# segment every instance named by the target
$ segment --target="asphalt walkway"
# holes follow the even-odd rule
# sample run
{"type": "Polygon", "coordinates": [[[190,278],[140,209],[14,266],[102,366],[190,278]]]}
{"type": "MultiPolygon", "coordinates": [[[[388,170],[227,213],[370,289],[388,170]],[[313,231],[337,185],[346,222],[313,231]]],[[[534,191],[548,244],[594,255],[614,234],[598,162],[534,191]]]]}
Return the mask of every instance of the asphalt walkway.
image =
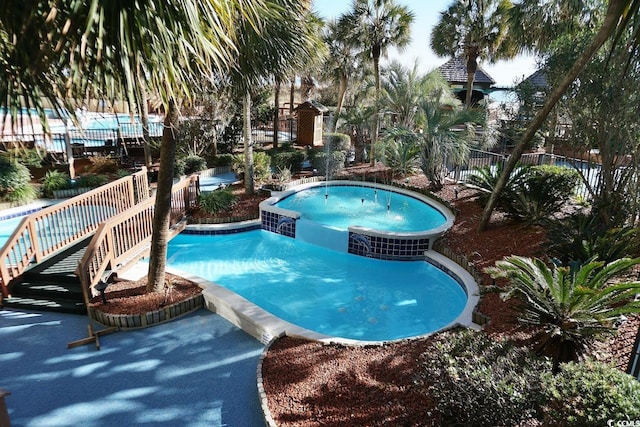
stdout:
{"type": "Polygon", "coordinates": [[[145,329],[118,332],[101,336],[101,351],[93,344],[67,349],[67,344],[87,336],[87,317],[79,315],[9,310],[5,308],[0,313],[0,387],[12,393],[5,398],[12,426],[38,427],[75,426],[91,427],[110,426],[218,426],[243,427],[264,426],[256,385],[256,368],[263,345],[259,342],[221,317],[203,309],[174,321],[145,329]]]}

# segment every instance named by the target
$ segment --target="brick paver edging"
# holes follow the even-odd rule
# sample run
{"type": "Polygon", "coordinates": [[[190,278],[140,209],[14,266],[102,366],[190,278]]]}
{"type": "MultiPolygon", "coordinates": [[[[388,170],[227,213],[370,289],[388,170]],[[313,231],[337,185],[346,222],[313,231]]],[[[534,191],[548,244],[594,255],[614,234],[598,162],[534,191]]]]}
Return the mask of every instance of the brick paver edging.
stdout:
{"type": "Polygon", "coordinates": [[[127,315],[106,313],[99,310],[93,310],[93,318],[98,322],[106,326],[112,326],[121,329],[132,329],[143,328],[156,325],[190,313],[200,308],[204,307],[204,298],[201,293],[183,301],[169,305],[158,310],[153,311],[141,314],[133,314],[127,315]]]}

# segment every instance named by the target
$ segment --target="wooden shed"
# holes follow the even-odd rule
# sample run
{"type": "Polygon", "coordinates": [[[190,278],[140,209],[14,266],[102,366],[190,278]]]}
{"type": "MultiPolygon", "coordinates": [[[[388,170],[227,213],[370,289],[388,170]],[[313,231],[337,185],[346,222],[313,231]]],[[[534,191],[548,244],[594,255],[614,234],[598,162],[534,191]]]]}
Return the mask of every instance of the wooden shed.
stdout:
{"type": "Polygon", "coordinates": [[[328,109],[318,102],[309,100],[297,106],[295,110],[297,113],[297,144],[315,146],[322,145],[323,115],[328,109]]]}

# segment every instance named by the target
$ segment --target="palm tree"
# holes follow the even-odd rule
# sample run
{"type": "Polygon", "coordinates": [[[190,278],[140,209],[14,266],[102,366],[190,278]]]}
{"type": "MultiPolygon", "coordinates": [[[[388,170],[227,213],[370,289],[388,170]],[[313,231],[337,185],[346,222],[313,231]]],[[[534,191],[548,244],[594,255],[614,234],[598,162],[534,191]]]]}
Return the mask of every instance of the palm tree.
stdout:
{"type": "Polygon", "coordinates": [[[586,355],[593,347],[597,339],[614,331],[613,324],[621,315],[640,312],[640,301],[634,301],[634,297],[640,292],[640,282],[635,282],[611,284],[612,279],[616,278],[640,262],[639,258],[634,259],[624,258],[605,264],[599,261],[592,261],[583,265],[576,271],[566,267],[548,267],[542,260],[511,256],[496,262],[495,266],[484,270],[494,278],[506,278],[510,280],[502,295],[503,299],[519,298],[520,306],[518,321],[524,325],[535,328],[537,332],[535,336],[535,349],[538,353],[552,358],[554,372],[558,372],[560,363],[578,360],[586,355]]]}
{"type": "MultiPolygon", "coordinates": [[[[527,128],[521,139],[514,148],[496,185],[485,207],[478,228],[479,232],[485,230],[510,174],[516,166],[524,151],[564,93],[569,86],[576,78],[592,57],[609,38],[615,33],[618,38],[626,28],[632,25],[632,20],[637,16],[640,5],[640,0],[609,0],[605,17],[599,29],[588,46],[576,60],[571,68],[548,96],[544,105],[537,113],[527,128]]],[[[634,42],[628,48],[630,52],[635,52],[635,47],[640,41],[640,33],[638,29],[638,21],[635,21],[634,42]]]]}
{"type": "MultiPolygon", "coordinates": [[[[393,46],[401,50],[410,42],[410,27],[414,19],[414,15],[408,8],[396,4],[394,0],[353,0],[353,10],[340,18],[339,25],[345,28],[352,28],[352,36],[355,43],[359,43],[370,56],[373,62],[376,94],[375,98],[376,112],[380,109],[379,104],[381,88],[380,83],[380,57],[385,55],[388,48],[393,46]]],[[[374,117],[370,158],[371,166],[375,165],[375,147],[378,137],[378,124],[380,119],[377,113],[374,117]]]]}
{"type": "Polygon", "coordinates": [[[411,70],[405,67],[396,61],[392,61],[390,65],[383,70],[383,78],[381,84],[381,105],[383,105],[385,110],[393,114],[395,125],[410,128],[415,128],[418,106],[427,95],[431,88],[431,81],[435,78],[436,74],[432,73],[425,75],[418,74],[418,66],[416,62],[411,70]]]}
{"type": "Polygon", "coordinates": [[[46,125],[43,100],[48,100],[58,111],[65,107],[73,113],[75,100],[96,94],[109,100],[124,99],[139,110],[145,101],[142,90],[137,90],[139,70],[151,92],[159,94],[165,105],[167,125],[163,134],[148,280],[148,290],[164,285],[164,275],[174,155],[177,136],[178,98],[190,98],[191,90],[201,75],[211,75],[213,70],[223,70],[232,60],[235,47],[232,37],[237,11],[248,21],[260,22],[256,7],[261,0],[207,1],[185,0],[162,2],[140,0],[135,8],[121,2],[90,1],[61,4],[41,1],[27,3],[12,1],[0,8],[1,59],[12,67],[0,67],[0,106],[8,107],[14,120],[21,105],[35,107],[46,125]]]}
{"type": "Polygon", "coordinates": [[[441,12],[440,19],[431,34],[431,47],[438,56],[445,57],[462,57],[466,60],[467,80],[467,85],[465,105],[468,109],[471,105],[471,97],[479,59],[487,59],[492,62],[502,59],[512,58],[518,53],[509,37],[509,29],[507,12],[512,6],[511,0],[456,0],[446,11],[441,12]]]}
{"type": "Polygon", "coordinates": [[[251,139],[251,120],[250,115],[251,93],[265,83],[270,76],[280,82],[295,69],[299,68],[316,53],[320,53],[322,49],[314,49],[320,44],[315,32],[315,26],[310,18],[310,2],[303,0],[272,0],[264,2],[266,7],[262,12],[260,27],[251,21],[241,19],[234,32],[237,43],[238,55],[230,74],[233,90],[243,101],[243,131],[245,162],[245,192],[252,195],[255,190],[253,171],[253,143],[251,139]]]}
{"type": "Polygon", "coordinates": [[[480,111],[465,109],[453,103],[449,103],[446,89],[440,88],[430,94],[418,107],[417,113],[418,117],[417,122],[420,127],[417,131],[419,143],[421,147],[421,168],[426,177],[430,180],[432,187],[437,190],[443,187],[446,174],[445,164],[448,162],[453,163],[460,163],[467,158],[475,135],[475,124],[484,122],[484,116],[480,111]]]}
{"type": "Polygon", "coordinates": [[[344,28],[339,25],[339,21],[333,21],[327,23],[324,34],[324,41],[328,48],[328,53],[324,69],[329,78],[334,82],[338,84],[338,98],[335,112],[335,116],[339,116],[343,107],[350,77],[354,75],[359,64],[356,46],[352,44],[352,40],[348,36],[348,32],[349,28],[344,28]]]}

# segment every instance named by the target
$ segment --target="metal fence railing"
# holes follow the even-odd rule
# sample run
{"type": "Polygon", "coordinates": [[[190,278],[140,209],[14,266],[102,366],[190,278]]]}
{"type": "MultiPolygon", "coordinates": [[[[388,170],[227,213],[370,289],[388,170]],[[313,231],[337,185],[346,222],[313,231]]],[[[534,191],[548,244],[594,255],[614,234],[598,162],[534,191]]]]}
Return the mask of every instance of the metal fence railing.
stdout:
{"type": "MultiPolygon", "coordinates": [[[[577,186],[575,191],[576,195],[582,198],[588,199],[592,198],[588,186],[597,191],[601,169],[601,165],[595,162],[544,153],[524,153],[520,160],[520,164],[535,165],[543,165],[547,164],[576,169],[582,175],[582,180],[577,186]]],[[[464,182],[469,175],[476,169],[484,167],[497,167],[498,164],[507,160],[507,155],[472,149],[468,159],[464,164],[447,164],[447,168],[449,172],[448,177],[458,182],[464,182]]]]}

